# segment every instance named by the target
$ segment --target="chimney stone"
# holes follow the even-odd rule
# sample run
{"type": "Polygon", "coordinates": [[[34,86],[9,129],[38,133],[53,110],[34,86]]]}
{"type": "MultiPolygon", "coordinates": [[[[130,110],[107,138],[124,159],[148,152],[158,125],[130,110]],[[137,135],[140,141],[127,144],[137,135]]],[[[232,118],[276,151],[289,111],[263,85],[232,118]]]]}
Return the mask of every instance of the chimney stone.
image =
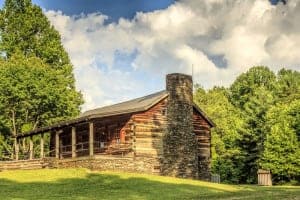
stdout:
{"type": "Polygon", "coordinates": [[[163,140],[163,157],[164,159],[162,167],[162,172],[164,175],[188,178],[197,178],[198,169],[197,168],[197,142],[196,137],[193,131],[193,84],[192,77],[184,74],[175,73],[166,75],[166,89],[169,94],[167,106],[167,128],[163,140]]]}

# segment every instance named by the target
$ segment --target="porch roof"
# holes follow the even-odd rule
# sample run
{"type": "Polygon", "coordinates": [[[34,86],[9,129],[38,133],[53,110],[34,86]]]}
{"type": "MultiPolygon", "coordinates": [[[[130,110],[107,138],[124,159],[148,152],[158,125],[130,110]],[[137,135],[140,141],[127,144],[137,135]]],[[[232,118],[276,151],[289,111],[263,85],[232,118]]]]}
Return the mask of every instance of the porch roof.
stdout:
{"type": "MultiPolygon", "coordinates": [[[[158,92],[142,97],[127,101],[120,103],[91,110],[87,111],[83,113],[77,118],[65,121],[60,122],[46,127],[38,128],[34,130],[27,132],[18,134],[16,137],[19,138],[35,135],[68,126],[79,123],[86,122],[92,119],[112,116],[140,112],[148,110],[150,108],[168,96],[168,92],[164,90],[159,92],[158,92]]],[[[214,124],[196,104],[194,104],[194,108],[206,119],[209,124],[213,127],[215,126],[214,124]]]]}

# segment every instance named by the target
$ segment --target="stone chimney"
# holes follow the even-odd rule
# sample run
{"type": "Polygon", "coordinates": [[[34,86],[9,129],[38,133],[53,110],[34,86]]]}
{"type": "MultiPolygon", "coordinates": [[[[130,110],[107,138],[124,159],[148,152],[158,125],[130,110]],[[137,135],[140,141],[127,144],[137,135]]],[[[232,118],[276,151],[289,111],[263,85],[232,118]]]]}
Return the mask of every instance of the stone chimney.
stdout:
{"type": "Polygon", "coordinates": [[[166,89],[169,94],[167,106],[167,128],[163,140],[163,159],[162,173],[165,175],[189,178],[197,178],[197,143],[195,135],[193,132],[192,115],[193,117],[193,84],[192,77],[184,74],[175,73],[166,75],[166,89]]]}

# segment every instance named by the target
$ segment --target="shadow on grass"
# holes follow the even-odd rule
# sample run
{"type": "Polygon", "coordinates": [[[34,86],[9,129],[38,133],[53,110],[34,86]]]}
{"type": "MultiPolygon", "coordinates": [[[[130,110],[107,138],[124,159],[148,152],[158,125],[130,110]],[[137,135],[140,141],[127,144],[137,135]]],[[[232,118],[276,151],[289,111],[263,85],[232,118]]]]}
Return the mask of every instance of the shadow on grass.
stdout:
{"type": "Polygon", "coordinates": [[[208,186],[185,184],[168,183],[137,177],[122,178],[117,175],[95,173],[91,173],[84,178],[74,178],[60,179],[56,181],[48,182],[36,182],[22,183],[5,179],[0,179],[0,200],[13,199],[156,199],[226,199],[297,199],[297,195],[300,195],[299,188],[285,188],[247,187],[243,187],[237,191],[233,192],[219,188],[208,186]]]}

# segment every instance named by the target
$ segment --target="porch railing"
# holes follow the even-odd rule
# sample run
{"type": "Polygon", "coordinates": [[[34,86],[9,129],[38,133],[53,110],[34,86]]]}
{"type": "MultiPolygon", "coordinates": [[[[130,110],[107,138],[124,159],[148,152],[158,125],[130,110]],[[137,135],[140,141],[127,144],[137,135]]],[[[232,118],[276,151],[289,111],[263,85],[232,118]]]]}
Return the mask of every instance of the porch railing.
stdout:
{"type": "MultiPolygon", "coordinates": [[[[127,142],[123,143],[107,142],[95,141],[93,147],[94,145],[94,154],[104,154],[119,155],[117,154],[123,155],[132,151],[132,143],[127,142]]],[[[84,142],[80,143],[76,143],[76,152],[77,156],[85,156],[89,154],[89,142],[84,142]]],[[[60,156],[61,158],[72,157],[72,145],[64,145],[60,146],[60,156]]]]}
{"type": "MultiPolygon", "coordinates": [[[[122,155],[122,156],[132,151],[132,143],[128,142],[122,142],[118,143],[114,142],[107,142],[95,141],[93,147],[94,145],[94,153],[95,155],[99,154],[110,155],[122,155]]],[[[84,142],[80,143],[76,143],[76,155],[77,157],[90,155],[89,154],[89,142],[84,142]]],[[[65,158],[72,157],[72,145],[62,145],[59,149],[59,157],[61,158],[65,158]]],[[[16,159],[11,157],[12,156],[10,152],[0,152],[0,161],[11,161],[16,159]]],[[[29,160],[30,156],[30,152],[28,151],[19,151],[19,155],[18,159],[21,160],[29,160]]],[[[50,157],[55,157],[55,149],[49,151],[45,150],[44,152],[44,156],[45,158],[50,157]]],[[[36,155],[32,158],[40,158],[40,156],[36,155]]]]}

